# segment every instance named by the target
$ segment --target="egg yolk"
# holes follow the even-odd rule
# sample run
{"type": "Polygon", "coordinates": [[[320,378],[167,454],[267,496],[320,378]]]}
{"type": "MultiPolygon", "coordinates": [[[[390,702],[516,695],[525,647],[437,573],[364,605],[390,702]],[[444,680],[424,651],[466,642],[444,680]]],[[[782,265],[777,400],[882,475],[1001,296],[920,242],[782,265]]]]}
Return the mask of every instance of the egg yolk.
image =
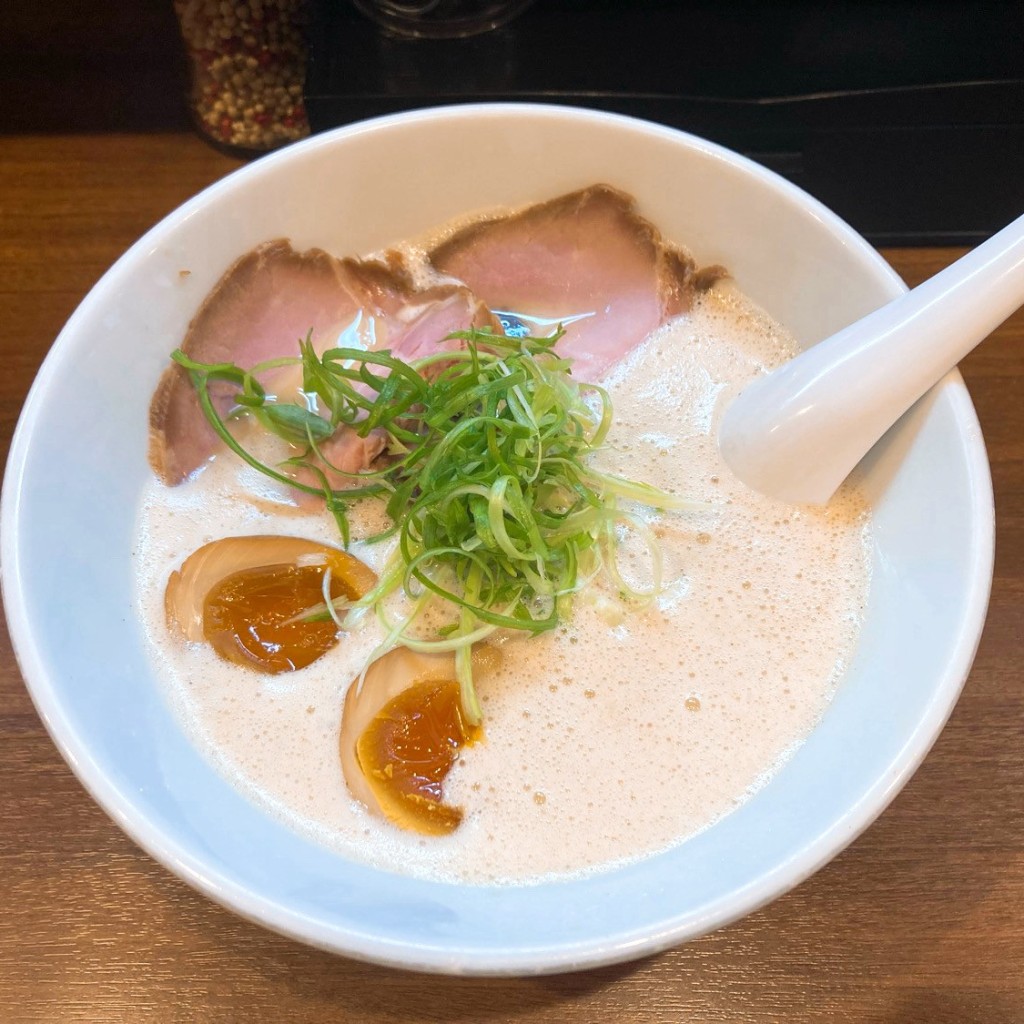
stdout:
{"type": "Polygon", "coordinates": [[[463,745],[479,740],[481,730],[466,723],[462,714],[457,681],[432,680],[413,684],[384,705],[357,741],[356,752],[360,767],[385,815],[399,826],[426,834],[441,835],[451,833],[462,821],[463,810],[443,803],[443,782],[463,745]]]}
{"type": "Polygon", "coordinates": [[[203,631],[207,640],[219,655],[229,661],[270,674],[275,674],[301,669],[325,654],[337,641],[337,626],[330,617],[317,621],[306,621],[301,618],[303,612],[324,603],[323,583],[326,570],[331,568],[330,593],[333,601],[339,598],[356,599],[363,593],[352,580],[341,557],[333,556],[323,563],[311,565],[279,564],[247,568],[227,576],[211,589],[204,600],[203,631]]]}

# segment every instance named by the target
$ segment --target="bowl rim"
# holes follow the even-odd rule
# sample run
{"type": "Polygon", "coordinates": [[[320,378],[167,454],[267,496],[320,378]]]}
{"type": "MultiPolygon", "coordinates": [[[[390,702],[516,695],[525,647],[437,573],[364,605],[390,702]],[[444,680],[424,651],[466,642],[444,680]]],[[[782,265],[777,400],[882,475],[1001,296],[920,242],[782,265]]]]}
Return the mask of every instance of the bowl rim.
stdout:
{"type": "Polygon", "coordinates": [[[336,145],[339,140],[404,124],[486,116],[568,119],[640,130],[678,142],[716,158],[799,203],[877,269],[899,291],[906,287],[877,251],[830,209],[774,172],[730,150],[683,131],[620,114],[555,104],[519,103],[472,103],[428,108],[372,118],[318,134],[233,171],[192,197],[153,226],[108,269],[68,320],[44,360],[29,391],[13,435],[0,504],[0,559],[4,604],[13,648],[29,694],[54,744],[88,793],[136,844],[174,874],[231,912],[279,933],[326,950],[381,965],[431,972],[493,976],[542,974],[600,966],[656,953],[744,917],[800,883],[843,849],[880,815],[924,759],[951,713],[968,674],[982,634],[992,580],[995,529],[991,474],[977,416],[962,378],[955,369],[942,382],[967,453],[970,488],[969,516],[973,525],[970,587],[964,616],[942,678],[937,681],[922,719],[885,775],[829,829],[719,905],[665,918],[658,929],[600,937],[567,945],[510,949],[503,952],[462,950],[456,956],[447,945],[412,945],[324,926],[301,912],[266,897],[216,869],[183,843],[168,836],[141,812],[130,795],[97,768],[83,739],[62,706],[59,694],[47,672],[22,595],[23,566],[18,537],[22,485],[35,424],[41,413],[41,396],[61,368],[66,338],[139,252],[153,247],[187,217],[219,196],[311,151],[336,145]]]}

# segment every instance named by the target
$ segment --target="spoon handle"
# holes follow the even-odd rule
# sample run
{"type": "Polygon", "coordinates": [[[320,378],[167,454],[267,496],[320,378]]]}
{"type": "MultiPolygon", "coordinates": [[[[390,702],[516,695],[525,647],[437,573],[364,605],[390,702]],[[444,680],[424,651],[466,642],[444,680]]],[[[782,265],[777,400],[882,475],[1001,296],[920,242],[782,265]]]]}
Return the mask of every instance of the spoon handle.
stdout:
{"type": "Polygon", "coordinates": [[[782,367],[751,384],[725,412],[718,437],[723,456],[738,477],[757,491],[794,503],[824,504],[882,434],[922,395],[1024,302],[1024,215],[928,281],[802,353],[782,367]]]}

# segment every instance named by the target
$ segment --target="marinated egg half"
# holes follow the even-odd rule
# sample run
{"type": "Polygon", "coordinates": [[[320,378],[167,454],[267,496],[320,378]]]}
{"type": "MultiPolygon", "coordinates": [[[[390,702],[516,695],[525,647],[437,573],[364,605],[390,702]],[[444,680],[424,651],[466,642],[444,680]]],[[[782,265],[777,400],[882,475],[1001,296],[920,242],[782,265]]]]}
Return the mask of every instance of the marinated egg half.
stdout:
{"type": "MultiPolygon", "coordinates": [[[[400,646],[373,662],[363,676],[352,682],[345,700],[340,740],[341,763],[350,791],[372,811],[403,828],[429,835],[449,834],[462,822],[463,810],[443,802],[443,782],[463,747],[482,738],[481,728],[469,724],[463,716],[453,654],[422,654],[400,646]]],[[[478,680],[497,665],[500,656],[496,648],[479,646],[473,652],[474,677],[478,680]]]]}
{"type": "Polygon", "coordinates": [[[164,599],[169,626],[181,632],[188,641],[207,641],[223,659],[269,674],[293,671],[311,664],[337,643],[337,625],[324,609],[318,615],[312,610],[325,608],[326,598],[357,600],[376,584],[377,576],[363,563],[344,551],[311,541],[283,536],[242,536],[213,541],[194,552],[169,579],[164,599]]]}

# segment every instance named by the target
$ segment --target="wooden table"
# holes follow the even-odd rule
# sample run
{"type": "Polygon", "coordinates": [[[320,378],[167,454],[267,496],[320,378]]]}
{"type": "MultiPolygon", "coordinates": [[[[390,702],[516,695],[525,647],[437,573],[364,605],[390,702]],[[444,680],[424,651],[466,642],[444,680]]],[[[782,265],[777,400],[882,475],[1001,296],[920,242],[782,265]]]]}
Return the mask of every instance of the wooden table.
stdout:
{"type": "MultiPolygon", "coordinates": [[[[456,980],[381,969],[318,952],[244,922],[196,893],[138,850],[86,795],[49,740],[29,700],[5,632],[0,653],[0,1020],[6,1022],[362,1022],[450,1021],[585,1022],[842,1022],[994,1024],[1024,1021],[1024,675],[1020,658],[1024,593],[1024,315],[1019,314],[963,366],[987,439],[995,483],[998,524],[996,571],[988,624],[966,691],[932,753],[902,794],[868,832],[816,876],[767,908],[713,935],[635,964],[535,980],[456,980]]],[[[157,219],[238,164],[187,134],[12,137],[0,141],[0,413],[5,451],[32,376],[64,321],[112,261],[157,219]]],[[[949,249],[890,250],[885,255],[911,285],[931,275],[960,253],[949,249]]]]}

